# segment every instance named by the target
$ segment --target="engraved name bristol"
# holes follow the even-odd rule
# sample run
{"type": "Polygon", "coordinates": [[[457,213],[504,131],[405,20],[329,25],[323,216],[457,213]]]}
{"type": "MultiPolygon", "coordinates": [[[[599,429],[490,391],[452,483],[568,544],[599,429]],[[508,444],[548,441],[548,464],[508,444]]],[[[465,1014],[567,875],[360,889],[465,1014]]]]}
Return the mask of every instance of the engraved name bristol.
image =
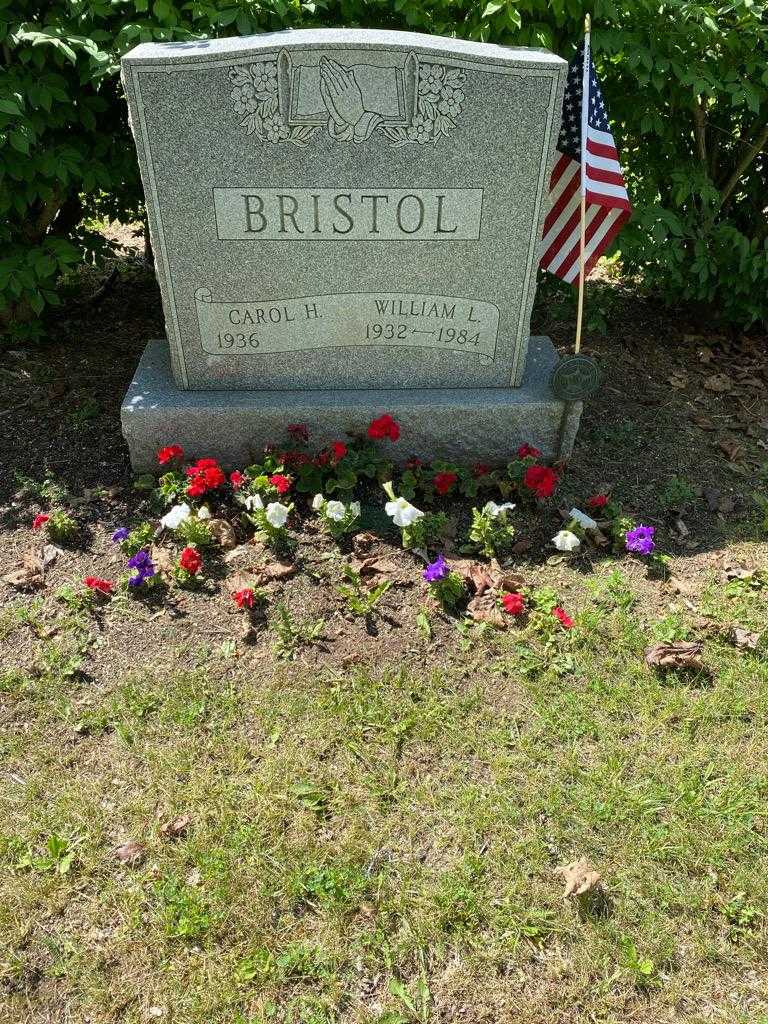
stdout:
{"type": "Polygon", "coordinates": [[[229,76],[232,86],[230,96],[235,113],[241,117],[240,127],[263,142],[304,146],[316,132],[325,129],[331,138],[338,141],[364,142],[375,132],[381,133],[394,146],[434,144],[455,129],[465,98],[466,73],[463,69],[436,63],[422,63],[414,51],[405,54],[393,51],[377,51],[377,59],[384,63],[365,63],[365,53],[361,53],[359,62],[347,65],[329,56],[323,56],[313,62],[310,54],[306,54],[307,63],[297,64],[295,55],[284,49],[274,58],[230,69],[229,76]]]}
{"type": "Polygon", "coordinates": [[[213,196],[218,238],[222,240],[355,240],[388,241],[405,239],[426,240],[474,240],[480,238],[483,190],[478,188],[429,188],[407,189],[379,188],[348,189],[310,188],[253,188],[214,187],[213,196]]]}

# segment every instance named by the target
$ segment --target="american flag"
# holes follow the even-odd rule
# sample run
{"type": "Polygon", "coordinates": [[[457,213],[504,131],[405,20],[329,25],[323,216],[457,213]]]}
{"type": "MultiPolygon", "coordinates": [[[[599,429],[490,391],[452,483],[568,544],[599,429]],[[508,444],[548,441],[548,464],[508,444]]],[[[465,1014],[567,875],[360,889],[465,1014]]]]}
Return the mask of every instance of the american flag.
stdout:
{"type": "Polygon", "coordinates": [[[550,209],[544,224],[542,268],[570,283],[578,282],[579,274],[580,224],[580,205],[582,190],[586,197],[585,278],[632,213],[614,139],[610,131],[605,104],[592,60],[587,35],[569,67],[564,97],[562,123],[557,149],[559,155],[550,180],[550,209]]]}

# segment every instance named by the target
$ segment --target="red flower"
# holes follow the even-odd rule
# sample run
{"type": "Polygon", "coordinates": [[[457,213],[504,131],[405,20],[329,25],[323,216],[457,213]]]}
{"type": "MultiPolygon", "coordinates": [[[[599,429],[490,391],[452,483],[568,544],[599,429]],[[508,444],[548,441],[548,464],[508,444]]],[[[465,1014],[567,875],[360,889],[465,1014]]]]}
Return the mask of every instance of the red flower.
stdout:
{"type": "Polygon", "coordinates": [[[487,475],[491,472],[491,468],[488,464],[477,463],[472,468],[472,473],[475,478],[479,478],[487,475]]]}
{"type": "Polygon", "coordinates": [[[269,481],[277,490],[280,495],[285,494],[291,487],[291,481],[289,477],[278,473],[269,477],[269,481]]]}
{"type": "Polygon", "coordinates": [[[522,615],[525,610],[525,601],[523,595],[514,591],[513,593],[505,593],[502,598],[502,605],[505,611],[511,615],[518,616],[522,615]]]}
{"type": "Polygon", "coordinates": [[[193,466],[187,467],[186,472],[191,479],[186,492],[189,497],[200,497],[208,491],[223,485],[226,481],[226,477],[216,459],[206,458],[198,460],[193,466]]]}
{"type": "Polygon", "coordinates": [[[160,465],[165,465],[171,462],[175,459],[182,460],[184,455],[182,447],[178,445],[169,445],[161,448],[157,453],[157,460],[160,465]]]}
{"type": "Polygon", "coordinates": [[[587,505],[592,508],[602,508],[606,506],[608,502],[608,497],[604,494],[596,494],[589,497],[586,502],[587,505]]]}
{"type": "Polygon", "coordinates": [[[286,467],[289,466],[299,466],[304,465],[311,461],[310,457],[307,453],[295,450],[291,450],[283,453],[280,459],[286,467]]]}
{"type": "Polygon", "coordinates": [[[415,456],[410,457],[405,464],[405,468],[409,470],[416,470],[422,466],[422,460],[415,456]]]}
{"type": "Polygon", "coordinates": [[[331,460],[331,455],[329,451],[325,451],[318,454],[314,461],[317,466],[325,466],[329,464],[331,460]]]}
{"type": "Polygon", "coordinates": [[[331,446],[333,457],[337,462],[346,456],[348,451],[347,445],[342,442],[336,441],[331,446]]]}
{"type": "Polygon", "coordinates": [[[35,530],[39,529],[45,525],[49,520],[50,516],[46,514],[39,514],[34,517],[32,524],[32,529],[35,530]]]}
{"type": "Polygon", "coordinates": [[[180,567],[189,573],[193,575],[199,572],[202,567],[202,559],[199,553],[195,548],[189,547],[185,547],[182,552],[179,561],[180,567]]]}
{"type": "Polygon", "coordinates": [[[232,472],[231,471],[229,479],[231,484],[234,489],[239,489],[245,481],[245,475],[240,471],[236,470],[232,472]]]}
{"type": "Polygon", "coordinates": [[[191,497],[200,497],[206,493],[207,489],[204,479],[198,478],[190,483],[186,490],[187,495],[191,497]]]}
{"type": "Polygon", "coordinates": [[[517,449],[517,455],[522,459],[530,457],[535,458],[539,458],[542,454],[540,450],[527,443],[525,443],[517,449]]]}
{"type": "Polygon", "coordinates": [[[552,495],[556,487],[558,479],[557,475],[550,467],[533,465],[526,470],[523,480],[524,485],[534,492],[538,498],[545,498],[552,495]]]}
{"type": "Polygon", "coordinates": [[[562,608],[557,606],[552,609],[552,615],[557,618],[565,629],[570,629],[574,627],[574,622],[562,608]]]}
{"type": "Polygon", "coordinates": [[[94,591],[104,595],[110,595],[115,585],[110,581],[97,577],[88,575],[83,579],[84,585],[94,591]]]}
{"type": "Polygon", "coordinates": [[[289,424],[287,428],[288,433],[296,442],[307,443],[309,440],[309,430],[305,424],[289,424]]]}
{"type": "Polygon", "coordinates": [[[250,588],[245,588],[232,593],[232,597],[239,608],[247,607],[249,609],[253,607],[254,601],[254,591],[250,588]]]}
{"type": "Polygon", "coordinates": [[[457,474],[450,472],[438,472],[433,479],[433,486],[438,494],[443,495],[447,494],[456,482],[458,478],[457,474]]]}
{"type": "Polygon", "coordinates": [[[389,414],[385,414],[380,417],[371,421],[367,432],[370,439],[381,439],[388,438],[393,441],[397,441],[400,435],[400,430],[399,426],[389,414]]]}

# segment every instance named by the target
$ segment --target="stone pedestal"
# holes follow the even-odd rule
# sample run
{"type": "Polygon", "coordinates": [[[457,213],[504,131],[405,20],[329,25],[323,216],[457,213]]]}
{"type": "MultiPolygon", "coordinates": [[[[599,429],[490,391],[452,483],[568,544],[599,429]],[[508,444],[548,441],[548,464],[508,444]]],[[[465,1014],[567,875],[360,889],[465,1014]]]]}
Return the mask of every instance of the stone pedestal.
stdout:
{"type": "Polygon", "coordinates": [[[149,342],[121,407],[121,420],[134,471],[156,469],[156,452],[162,445],[181,443],[188,458],[215,457],[228,467],[242,466],[258,461],[265,445],[284,441],[287,423],[306,423],[316,446],[343,439],[347,432],[364,432],[371,419],[389,412],[401,425],[401,439],[391,450],[402,462],[413,454],[425,459],[446,458],[468,464],[479,461],[494,463],[507,462],[522,443],[528,442],[541,449],[545,458],[568,454],[573,446],[581,413],[581,403],[574,403],[567,409],[552,394],[548,380],[558,357],[549,337],[531,337],[522,385],[515,388],[453,388],[362,390],[183,391],[174,383],[166,340],[149,342]]]}

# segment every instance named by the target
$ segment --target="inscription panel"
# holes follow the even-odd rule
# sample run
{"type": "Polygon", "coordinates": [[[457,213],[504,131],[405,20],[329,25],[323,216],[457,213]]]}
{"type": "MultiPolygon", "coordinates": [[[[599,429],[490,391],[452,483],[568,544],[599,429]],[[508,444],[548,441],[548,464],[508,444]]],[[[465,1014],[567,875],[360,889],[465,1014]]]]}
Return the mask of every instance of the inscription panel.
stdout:
{"type": "Polygon", "coordinates": [[[353,293],[303,297],[265,302],[233,302],[215,301],[210,291],[201,288],[195,294],[202,349],[211,354],[244,357],[280,353],[345,348],[391,349],[396,348],[433,349],[476,357],[481,363],[491,363],[495,355],[499,323],[499,309],[491,303],[456,297],[392,293],[353,293]]]}
{"type": "Polygon", "coordinates": [[[401,189],[385,188],[351,189],[311,188],[214,187],[213,192],[218,237],[223,240],[369,240],[390,241],[399,239],[474,240],[480,237],[483,190],[478,188],[423,188],[401,189]]]}

